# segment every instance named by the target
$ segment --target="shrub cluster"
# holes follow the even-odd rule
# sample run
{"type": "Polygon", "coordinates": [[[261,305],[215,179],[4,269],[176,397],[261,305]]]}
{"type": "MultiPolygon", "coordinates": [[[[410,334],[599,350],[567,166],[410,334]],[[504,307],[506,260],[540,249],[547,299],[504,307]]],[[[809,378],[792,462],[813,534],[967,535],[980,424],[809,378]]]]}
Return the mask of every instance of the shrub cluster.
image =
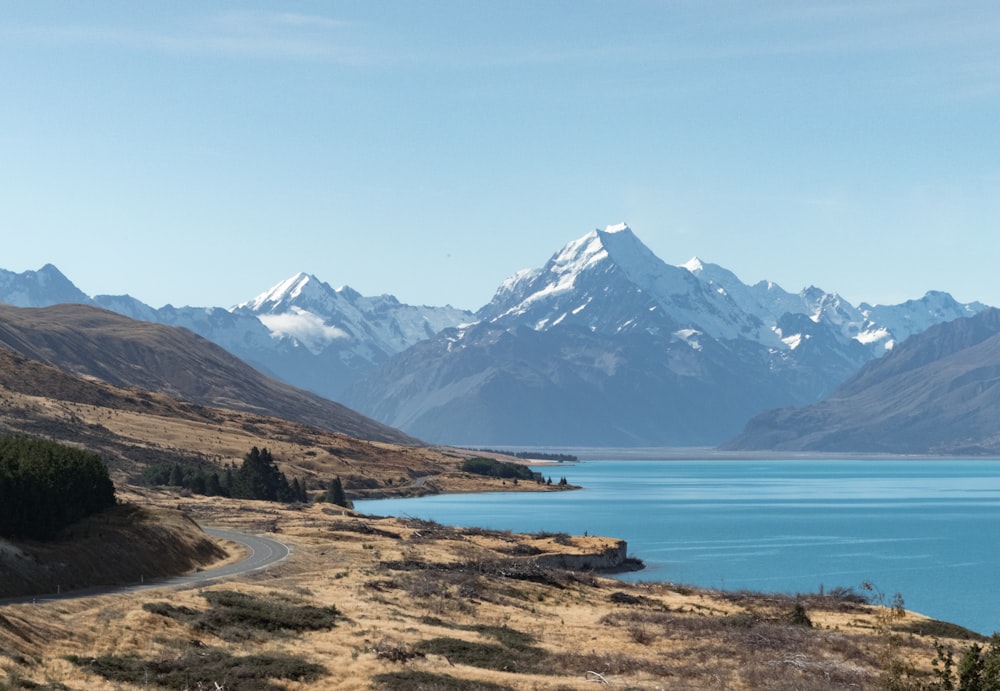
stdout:
{"type": "Polygon", "coordinates": [[[475,457],[464,460],[461,471],[479,475],[507,479],[537,480],[537,476],[529,467],[515,463],[505,462],[490,458],[480,457],[475,457]]]}
{"type": "Polygon", "coordinates": [[[45,440],[3,435],[0,439],[0,535],[17,538],[50,539],[61,529],[83,518],[116,504],[115,488],[108,474],[108,469],[97,454],[45,440]]]}
{"type": "Polygon", "coordinates": [[[524,460],[539,460],[563,462],[574,462],[578,461],[578,457],[572,454],[557,453],[534,451],[519,451],[499,450],[487,448],[475,449],[480,452],[495,453],[515,457],[524,460]]]}
{"type": "Polygon", "coordinates": [[[254,632],[305,631],[332,629],[340,615],[339,610],[333,606],[317,606],[284,602],[278,599],[225,590],[203,592],[202,596],[213,606],[208,611],[198,611],[184,606],[175,606],[165,602],[155,602],[143,604],[143,609],[152,613],[186,623],[199,630],[210,632],[226,640],[242,640],[253,637],[254,632]]]}
{"type": "Polygon", "coordinates": [[[327,674],[327,670],[321,666],[291,655],[279,654],[236,656],[217,650],[201,651],[193,650],[176,659],[145,660],[132,656],[105,655],[93,658],[72,655],[67,657],[70,662],[102,676],[107,680],[130,685],[134,688],[145,688],[151,683],[171,689],[212,688],[247,688],[278,691],[286,686],[273,683],[270,679],[284,679],[302,682],[312,682],[327,674]]]}

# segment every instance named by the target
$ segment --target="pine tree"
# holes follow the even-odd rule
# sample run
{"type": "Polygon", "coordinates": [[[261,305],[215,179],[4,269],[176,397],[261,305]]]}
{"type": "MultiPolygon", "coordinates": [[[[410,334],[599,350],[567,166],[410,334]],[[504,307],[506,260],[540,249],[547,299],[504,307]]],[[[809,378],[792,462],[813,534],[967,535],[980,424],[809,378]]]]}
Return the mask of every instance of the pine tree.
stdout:
{"type": "Polygon", "coordinates": [[[190,484],[190,488],[193,493],[203,495],[207,495],[207,479],[205,473],[200,470],[192,477],[190,484]]]}
{"type": "Polygon", "coordinates": [[[183,472],[179,463],[175,463],[171,471],[169,482],[170,485],[179,487],[183,485],[183,479],[184,477],[183,472]]]}
{"type": "Polygon", "coordinates": [[[87,516],[117,503],[114,486],[109,477],[107,468],[96,454],[44,440],[10,436],[0,438],[0,535],[44,539],[52,537],[61,529],[87,516]]]}
{"type": "Polygon", "coordinates": [[[218,472],[214,472],[207,476],[205,486],[205,494],[209,496],[218,496],[223,494],[220,478],[218,472]]]}
{"type": "Polygon", "coordinates": [[[330,482],[327,494],[327,502],[340,506],[349,508],[353,506],[346,497],[341,478],[339,476],[330,482]]]}
{"type": "Polygon", "coordinates": [[[260,450],[255,446],[244,457],[243,463],[234,474],[231,492],[234,497],[238,498],[288,502],[294,501],[296,497],[284,473],[280,472],[270,452],[265,448],[260,450]]]}

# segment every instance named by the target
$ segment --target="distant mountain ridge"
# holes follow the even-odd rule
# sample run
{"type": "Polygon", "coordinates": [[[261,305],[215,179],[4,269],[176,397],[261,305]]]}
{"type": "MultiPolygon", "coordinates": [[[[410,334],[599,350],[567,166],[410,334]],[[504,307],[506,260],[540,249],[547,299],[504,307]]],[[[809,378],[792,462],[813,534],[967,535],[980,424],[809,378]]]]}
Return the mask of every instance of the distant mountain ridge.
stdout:
{"type": "Polygon", "coordinates": [[[883,358],[869,363],[824,400],[806,407],[767,411],[749,421],[743,433],[725,445],[732,450],[770,449],[792,451],[854,452],[951,455],[995,455],[1000,453],[1000,310],[990,308],[972,316],[933,326],[900,345],[883,358]]]}
{"type": "Polygon", "coordinates": [[[475,313],[448,307],[413,307],[391,296],[365,297],[347,287],[335,289],[310,274],[299,273],[235,307],[151,307],[126,295],[86,297],[52,266],[22,274],[0,271],[0,301],[38,305],[66,301],[95,304],[136,319],[186,327],[270,375],[351,406],[391,426],[428,441],[479,445],[522,444],[619,446],[714,445],[739,434],[748,419],[768,409],[807,405],[822,399],[866,363],[893,350],[898,344],[936,324],[979,313],[985,305],[958,303],[948,293],[932,291],[918,299],[891,306],[852,305],[840,296],[811,286],[795,294],[767,280],[748,286],[727,269],[695,258],[679,266],[667,264],[646,247],[625,223],[590,232],[559,249],[541,268],[519,271],[502,283],[491,301],[475,313]]]}

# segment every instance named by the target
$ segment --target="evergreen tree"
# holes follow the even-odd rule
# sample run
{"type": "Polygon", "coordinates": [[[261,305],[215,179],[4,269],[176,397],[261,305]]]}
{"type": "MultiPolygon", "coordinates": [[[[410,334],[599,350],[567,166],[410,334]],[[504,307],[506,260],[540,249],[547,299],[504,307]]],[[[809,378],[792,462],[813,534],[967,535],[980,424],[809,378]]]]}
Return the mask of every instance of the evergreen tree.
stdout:
{"type": "Polygon", "coordinates": [[[237,498],[289,502],[294,501],[296,498],[286,476],[279,470],[270,452],[265,448],[260,450],[255,446],[245,455],[242,465],[233,475],[233,484],[231,488],[231,495],[237,498]]]}
{"type": "Polygon", "coordinates": [[[207,495],[207,479],[205,474],[203,471],[199,470],[193,477],[190,482],[190,488],[193,493],[203,495],[207,495]]]}
{"type": "Polygon", "coordinates": [[[61,529],[87,516],[117,503],[114,486],[109,477],[107,468],[96,454],[48,441],[11,436],[0,437],[0,536],[48,539],[61,529]]]}
{"type": "Polygon", "coordinates": [[[330,484],[327,493],[327,502],[343,507],[350,508],[352,505],[346,497],[341,479],[338,475],[330,484]]]}
{"type": "Polygon", "coordinates": [[[234,496],[235,478],[232,464],[228,463],[226,465],[224,474],[221,481],[222,495],[228,497],[234,496]]]}
{"type": "Polygon", "coordinates": [[[175,463],[170,474],[169,485],[179,487],[184,485],[184,475],[181,467],[179,463],[175,463]]]}
{"type": "Polygon", "coordinates": [[[207,476],[205,486],[205,494],[209,496],[219,496],[223,494],[223,492],[218,472],[214,472],[207,476]]]}

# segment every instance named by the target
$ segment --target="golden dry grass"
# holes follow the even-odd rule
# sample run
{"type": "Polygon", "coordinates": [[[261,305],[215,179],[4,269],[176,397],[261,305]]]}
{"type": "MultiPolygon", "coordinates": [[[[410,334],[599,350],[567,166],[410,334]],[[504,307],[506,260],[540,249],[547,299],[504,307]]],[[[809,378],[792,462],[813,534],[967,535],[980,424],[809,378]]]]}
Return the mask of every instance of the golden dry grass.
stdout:
{"type": "Polygon", "coordinates": [[[252,628],[217,630],[142,608],[150,603],[184,609],[199,617],[212,610],[201,589],[151,591],[0,609],[0,667],[12,687],[29,682],[50,688],[95,689],[133,688],[144,684],[105,680],[90,663],[70,664],[65,656],[97,661],[102,656],[135,657],[161,665],[218,655],[254,657],[282,655],[323,666],[323,675],[309,681],[271,680],[268,687],[192,674],[187,685],[226,683],[228,688],[344,689],[590,689],[607,684],[618,689],[801,689],[875,688],[888,657],[897,656],[925,674],[934,655],[931,639],[903,632],[907,625],[922,618],[912,612],[892,624],[898,633],[890,640],[883,609],[828,596],[789,597],[701,590],[668,584],[628,584],[590,574],[531,567],[533,557],[513,555],[555,551],[599,552],[617,543],[612,538],[516,535],[504,532],[459,529],[413,520],[364,517],[332,506],[286,507],[265,503],[184,497],[139,489],[125,495],[147,506],[170,506],[206,524],[267,532],[293,546],[292,557],[268,571],[211,585],[205,591],[231,590],[252,595],[257,601],[298,607],[334,605],[341,613],[334,628],[293,632],[266,632],[252,628]],[[800,603],[813,626],[793,623],[795,605],[800,603]]]}
{"type": "Polygon", "coordinates": [[[349,494],[356,498],[387,496],[412,496],[442,492],[517,491],[558,491],[564,488],[521,482],[518,486],[502,480],[473,476],[457,471],[463,460],[478,453],[452,448],[401,445],[362,440],[288,421],[225,409],[203,407],[179,402],[159,394],[141,393],[143,405],[129,407],[121,402],[128,391],[101,384],[101,392],[109,396],[108,406],[19,393],[0,387],[0,432],[36,435],[85,447],[102,455],[118,487],[137,482],[145,468],[158,463],[199,463],[209,469],[239,463],[251,447],[268,448],[290,480],[296,478],[314,492],[326,489],[333,477],[341,477],[349,494]]]}

